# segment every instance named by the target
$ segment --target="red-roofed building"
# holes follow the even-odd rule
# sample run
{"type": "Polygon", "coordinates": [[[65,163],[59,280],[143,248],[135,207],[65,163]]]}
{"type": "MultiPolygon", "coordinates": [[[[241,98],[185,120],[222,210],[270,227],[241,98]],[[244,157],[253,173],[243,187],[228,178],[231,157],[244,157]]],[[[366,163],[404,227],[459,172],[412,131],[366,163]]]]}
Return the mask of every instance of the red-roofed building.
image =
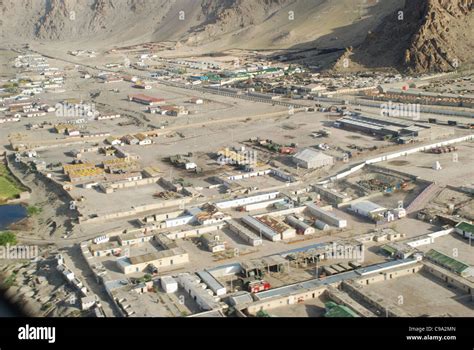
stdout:
{"type": "Polygon", "coordinates": [[[143,104],[151,106],[158,105],[165,103],[165,100],[160,98],[151,97],[143,94],[135,94],[133,95],[129,95],[128,97],[130,101],[132,101],[143,104]]]}

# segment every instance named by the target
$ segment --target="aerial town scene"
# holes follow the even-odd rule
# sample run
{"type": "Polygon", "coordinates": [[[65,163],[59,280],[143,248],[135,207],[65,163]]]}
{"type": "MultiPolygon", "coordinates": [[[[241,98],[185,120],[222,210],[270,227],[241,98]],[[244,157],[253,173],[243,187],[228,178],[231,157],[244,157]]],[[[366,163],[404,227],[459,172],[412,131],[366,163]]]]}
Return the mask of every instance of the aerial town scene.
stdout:
{"type": "Polygon", "coordinates": [[[82,0],[3,0],[0,9],[0,316],[79,317],[312,317],[317,318],[474,317],[474,13],[472,0],[82,0]]]}

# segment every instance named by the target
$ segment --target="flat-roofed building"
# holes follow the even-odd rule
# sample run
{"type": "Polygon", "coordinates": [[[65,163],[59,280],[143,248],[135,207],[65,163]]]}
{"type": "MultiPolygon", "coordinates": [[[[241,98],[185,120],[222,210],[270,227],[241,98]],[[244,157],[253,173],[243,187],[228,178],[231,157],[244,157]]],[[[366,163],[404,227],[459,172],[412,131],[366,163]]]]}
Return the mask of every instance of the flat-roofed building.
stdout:
{"type": "Polygon", "coordinates": [[[151,106],[158,105],[165,103],[165,99],[157,98],[153,97],[142,94],[137,94],[133,95],[128,95],[129,100],[135,102],[151,106]]]}
{"type": "Polygon", "coordinates": [[[474,225],[471,224],[463,221],[464,222],[461,222],[455,226],[455,232],[462,236],[463,237],[467,238],[474,239],[474,225]]]}
{"type": "Polygon", "coordinates": [[[108,241],[103,243],[93,244],[89,247],[92,254],[92,255],[98,257],[103,256],[120,254],[122,250],[118,242],[114,241],[108,241]]]}
{"type": "Polygon", "coordinates": [[[117,266],[122,273],[127,274],[144,271],[148,265],[155,265],[158,269],[172,267],[172,266],[185,264],[189,262],[189,257],[187,252],[182,248],[175,248],[172,249],[154,252],[131,257],[125,257],[117,259],[117,266]]]}
{"type": "Polygon", "coordinates": [[[204,233],[200,238],[203,244],[210,252],[214,253],[218,252],[223,251],[226,249],[225,242],[221,241],[219,236],[207,233],[204,233]]]}

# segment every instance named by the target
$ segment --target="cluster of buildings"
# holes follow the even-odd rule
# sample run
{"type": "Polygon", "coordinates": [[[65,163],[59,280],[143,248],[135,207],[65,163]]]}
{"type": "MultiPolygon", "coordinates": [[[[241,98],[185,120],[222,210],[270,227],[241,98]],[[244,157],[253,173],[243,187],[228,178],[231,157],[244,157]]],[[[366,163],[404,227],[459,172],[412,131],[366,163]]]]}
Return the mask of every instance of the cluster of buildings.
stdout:
{"type": "Polygon", "coordinates": [[[396,140],[400,143],[408,143],[414,141],[425,141],[434,139],[439,137],[452,135],[455,132],[449,128],[440,128],[411,121],[397,119],[379,116],[364,115],[357,113],[352,113],[334,122],[334,126],[343,128],[349,130],[359,131],[382,138],[386,138],[396,140]]]}
{"type": "Polygon", "coordinates": [[[55,107],[40,101],[36,101],[25,97],[23,98],[3,98],[0,107],[0,123],[14,122],[18,122],[22,118],[31,118],[44,116],[48,113],[56,111],[55,107]]]}
{"type": "Polygon", "coordinates": [[[152,139],[147,135],[143,133],[137,133],[139,134],[132,135],[128,134],[123,136],[120,138],[115,137],[111,136],[106,139],[106,142],[112,146],[124,144],[131,145],[137,145],[141,146],[150,145],[153,143],[152,139]]]}
{"type": "Polygon", "coordinates": [[[141,94],[135,94],[133,95],[129,95],[128,98],[131,101],[142,104],[147,105],[147,112],[154,114],[158,114],[172,116],[177,116],[186,115],[190,113],[184,106],[170,105],[165,105],[166,102],[165,99],[153,97],[147,95],[141,94]]]}
{"type": "Polygon", "coordinates": [[[30,96],[46,92],[60,92],[65,90],[63,89],[65,78],[65,73],[56,67],[51,67],[46,58],[40,55],[34,54],[28,54],[26,55],[20,55],[15,58],[13,64],[14,67],[20,70],[16,78],[6,82],[0,90],[0,92],[4,92],[13,94],[17,94],[21,96],[30,96]]]}
{"type": "MultiPolygon", "coordinates": [[[[139,302],[133,303],[137,295],[158,290],[172,299],[176,293],[184,291],[203,311],[224,310],[231,304],[239,312],[245,309],[248,315],[283,304],[287,305],[316,297],[327,290],[328,285],[357,280],[367,283],[393,269],[410,269],[419,263],[417,246],[432,243],[437,235],[428,235],[403,242],[394,242],[403,236],[394,230],[385,230],[352,240],[323,243],[230,264],[212,269],[202,269],[196,272],[177,272],[193,262],[190,245],[194,244],[216,259],[232,250],[229,235],[246,245],[250,252],[256,252],[265,244],[308,240],[325,230],[342,231],[348,227],[347,212],[366,218],[372,223],[381,224],[405,217],[408,211],[403,208],[386,208],[367,199],[357,200],[326,185],[352,172],[348,171],[315,185],[304,184],[303,179],[259,162],[255,153],[244,148],[225,148],[216,152],[219,165],[235,165],[241,172],[230,172],[213,177],[205,189],[184,179],[168,179],[160,175],[160,170],[152,165],[143,169],[139,156],[126,152],[127,146],[153,144],[150,132],[104,137],[106,146],[93,145],[88,149],[73,151],[74,163],[62,165],[60,180],[66,179],[71,183],[62,188],[71,191],[73,183],[86,189],[97,188],[108,195],[120,189],[146,185],[156,185],[160,192],[144,191],[152,204],[130,205],[132,209],[104,214],[104,220],[134,217],[141,213],[148,215],[135,221],[135,228],[106,235],[81,243],[81,251],[89,266],[125,316],[138,315],[139,302]],[[337,259],[363,249],[364,241],[387,242],[381,250],[400,261],[364,266],[352,259],[347,262],[335,262],[323,267],[317,278],[275,288],[262,278],[266,275],[287,273],[291,264],[304,267],[325,260],[337,259]],[[232,290],[223,280],[234,275],[243,281],[244,290],[225,299],[232,290]],[[282,180],[263,190],[253,185],[267,181],[245,181],[250,178],[270,175],[282,180]],[[100,161],[83,159],[90,152],[106,156],[100,161]],[[109,269],[106,260],[113,260],[113,268],[109,269]],[[301,179],[301,187],[295,187],[301,179]]],[[[330,78],[308,73],[298,67],[246,64],[229,72],[212,63],[182,60],[168,63],[195,70],[207,70],[203,74],[176,72],[190,84],[212,86],[220,90],[238,93],[240,89],[246,89],[248,95],[278,103],[279,94],[296,98],[367,90],[382,81],[396,82],[402,77],[370,74],[330,78]]],[[[393,138],[402,143],[435,138],[446,132],[419,123],[391,118],[348,113],[334,124],[338,127],[361,131],[384,138],[393,138]]],[[[297,144],[285,146],[263,139],[258,145],[288,156],[297,169],[322,169],[334,166],[335,158],[314,148],[297,149],[297,144]]],[[[2,99],[1,112],[6,112],[0,123],[23,117],[34,117],[56,112],[58,108],[23,98],[2,99]]],[[[139,94],[130,94],[127,100],[146,106],[149,113],[173,116],[189,114],[184,106],[167,105],[165,99],[139,94]]],[[[426,259],[463,277],[473,275],[472,266],[436,251],[426,253],[426,259]]],[[[62,260],[58,257],[58,270],[82,293],[84,309],[97,305],[97,299],[93,298],[62,260]]],[[[76,116],[83,115],[91,120],[111,120],[120,118],[120,114],[101,114],[82,102],[62,101],[73,107],[76,116]]],[[[14,64],[21,68],[52,72],[44,59],[34,56],[21,56],[14,64]]],[[[54,124],[54,131],[69,136],[82,136],[82,129],[77,122],[54,124]]],[[[187,170],[198,168],[189,155],[170,156],[171,163],[187,170]]],[[[330,304],[327,308],[328,317],[346,314],[353,316],[361,313],[344,306],[330,304]]],[[[466,239],[474,237],[473,224],[461,221],[453,230],[466,239]]],[[[122,82],[123,77],[113,73],[105,73],[98,76],[105,83],[122,82]]],[[[148,85],[130,77],[136,88],[147,90],[148,85]]],[[[188,103],[203,104],[203,99],[194,96],[188,103]]],[[[36,152],[28,150],[28,157],[36,158],[36,152]]],[[[142,54],[139,63],[151,57],[142,54]]],[[[394,91],[388,90],[382,93],[390,97],[394,91]]],[[[99,222],[100,217],[94,213],[90,216],[99,222]]],[[[185,310],[176,305],[177,313],[185,310]]],[[[111,63],[107,68],[119,67],[111,63]]],[[[400,96],[413,96],[404,92],[400,96]]]]}
{"type": "Polygon", "coordinates": [[[387,101],[389,100],[407,103],[416,103],[430,105],[438,105],[456,107],[474,108],[474,95],[467,94],[461,95],[446,93],[439,93],[426,91],[421,89],[408,87],[404,88],[394,88],[383,86],[379,86],[377,89],[365,91],[365,96],[375,99],[387,101]]]}
{"type": "Polygon", "coordinates": [[[102,161],[99,165],[83,160],[78,161],[72,164],[63,164],[62,168],[63,172],[71,183],[78,184],[82,184],[87,187],[90,187],[89,182],[94,181],[91,183],[102,182],[107,182],[112,180],[117,181],[121,180],[134,181],[142,179],[142,176],[140,172],[141,167],[138,161],[132,157],[128,156],[124,157],[118,157],[102,161]]]}
{"type": "MultiPolygon", "coordinates": [[[[56,267],[57,271],[61,273],[70,285],[77,291],[80,296],[80,302],[82,310],[88,310],[94,308],[96,315],[103,315],[100,302],[97,296],[92,293],[85,287],[83,283],[65,263],[63,256],[59,253],[56,257],[57,266],[56,267]]],[[[77,298],[73,297],[70,302],[75,300],[77,298]]]]}

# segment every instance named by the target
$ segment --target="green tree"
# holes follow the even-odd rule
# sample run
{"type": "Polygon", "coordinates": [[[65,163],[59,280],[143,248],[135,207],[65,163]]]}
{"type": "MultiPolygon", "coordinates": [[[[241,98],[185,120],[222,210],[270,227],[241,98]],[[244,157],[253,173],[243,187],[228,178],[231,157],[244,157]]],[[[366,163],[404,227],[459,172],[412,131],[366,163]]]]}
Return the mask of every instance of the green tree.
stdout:
{"type": "Polygon", "coordinates": [[[15,234],[11,232],[7,231],[5,232],[0,232],[0,246],[4,246],[8,244],[13,245],[14,245],[18,242],[17,241],[15,234]]]}

